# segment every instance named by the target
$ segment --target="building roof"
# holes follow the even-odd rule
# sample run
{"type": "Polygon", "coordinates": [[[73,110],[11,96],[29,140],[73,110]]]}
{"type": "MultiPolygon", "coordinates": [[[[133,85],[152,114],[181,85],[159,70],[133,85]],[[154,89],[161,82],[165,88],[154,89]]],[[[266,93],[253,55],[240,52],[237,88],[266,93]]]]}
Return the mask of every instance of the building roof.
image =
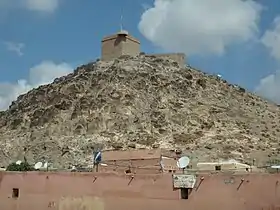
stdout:
{"type": "Polygon", "coordinates": [[[106,151],[102,153],[102,161],[106,161],[121,160],[131,160],[156,159],[160,159],[161,153],[161,151],[159,150],[130,150],[126,151],[106,151]]]}
{"type": "Polygon", "coordinates": [[[247,167],[250,167],[250,165],[238,162],[238,161],[232,159],[230,160],[225,161],[211,162],[201,162],[197,163],[198,167],[200,164],[201,166],[206,165],[227,165],[231,164],[236,165],[247,167]]]}
{"type": "Polygon", "coordinates": [[[140,44],[140,41],[131,35],[126,31],[120,31],[115,34],[110,35],[106,36],[102,39],[102,42],[108,41],[112,39],[117,39],[118,36],[126,36],[127,40],[128,38],[129,40],[137,43],[140,44]]]}

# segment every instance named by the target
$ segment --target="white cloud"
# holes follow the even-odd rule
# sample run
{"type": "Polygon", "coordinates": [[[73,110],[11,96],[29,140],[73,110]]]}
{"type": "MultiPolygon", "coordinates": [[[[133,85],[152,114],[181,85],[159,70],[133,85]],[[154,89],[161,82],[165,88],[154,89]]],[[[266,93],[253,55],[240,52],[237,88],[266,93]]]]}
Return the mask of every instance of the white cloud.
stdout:
{"type": "Polygon", "coordinates": [[[53,12],[58,8],[59,4],[59,0],[24,0],[24,4],[26,8],[33,11],[46,12],[53,12]]]}
{"type": "Polygon", "coordinates": [[[275,18],[273,23],[274,27],[273,28],[266,31],[261,39],[261,41],[264,45],[265,46],[269,49],[272,56],[273,57],[278,60],[280,61],[280,47],[279,49],[280,43],[280,16],[275,18]]]}
{"type": "Polygon", "coordinates": [[[269,75],[262,79],[261,80],[259,84],[255,89],[256,93],[268,99],[277,103],[278,104],[280,104],[280,70],[279,70],[274,74],[269,75]]]}
{"type": "Polygon", "coordinates": [[[42,12],[47,13],[51,13],[55,11],[59,6],[59,5],[62,0],[12,0],[0,0],[0,9],[6,10],[17,9],[26,9],[32,11],[42,12]]]}
{"type": "Polygon", "coordinates": [[[22,56],[23,54],[22,50],[25,46],[25,44],[23,43],[7,42],[4,42],[4,44],[6,47],[8,51],[15,52],[18,56],[22,56]]]}
{"type": "MultiPolygon", "coordinates": [[[[278,70],[273,74],[271,74],[261,79],[258,85],[255,90],[257,94],[258,94],[279,104],[280,104],[280,70],[278,70]]],[[[280,43],[280,16],[274,19],[272,28],[267,30],[262,37],[260,41],[270,52],[271,56],[280,64],[280,47],[279,49],[280,43]]]]}
{"type": "Polygon", "coordinates": [[[143,13],[138,26],[140,31],[145,37],[156,45],[170,51],[180,51],[189,54],[202,54],[209,53],[220,54],[224,53],[226,47],[233,43],[247,41],[255,37],[258,30],[258,21],[262,10],[262,6],[256,2],[251,0],[213,0],[209,1],[201,0],[154,0],[154,5],[143,13]]]}
{"type": "Polygon", "coordinates": [[[63,63],[57,64],[51,61],[44,61],[41,63],[31,68],[29,74],[29,78],[27,79],[22,79],[20,80],[16,83],[0,83],[0,110],[6,110],[11,103],[11,102],[15,100],[18,96],[27,92],[33,88],[35,88],[41,85],[47,84],[52,82],[55,78],[60,77],[69,73],[72,72],[72,68],[69,64],[65,63],[63,63]]]}

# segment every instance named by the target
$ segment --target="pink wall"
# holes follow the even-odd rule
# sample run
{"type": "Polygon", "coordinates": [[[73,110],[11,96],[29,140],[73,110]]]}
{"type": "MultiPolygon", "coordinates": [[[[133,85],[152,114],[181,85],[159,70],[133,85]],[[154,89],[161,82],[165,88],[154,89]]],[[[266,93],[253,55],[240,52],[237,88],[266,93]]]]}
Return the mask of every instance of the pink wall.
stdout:
{"type": "Polygon", "coordinates": [[[99,169],[98,167],[99,172],[106,172],[111,171],[111,172],[115,171],[121,173],[121,174],[125,174],[125,171],[130,168],[131,172],[137,174],[156,174],[161,173],[160,160],[159,158],[153,158],[155,159],[135,160],[126,160],[106,161],[101,162],[109,165],[107,166],[105,166],[99,165],[99,169]]]}
{"type": "Polygon", "coordinates": [[[130,208],[136,210],[144,210],[142,209],[157,210],[183,209],[202,210],[222,209],[231,210],[258,210],[256,209],[270,210],[271,204],[280,209],[280,174],[268,174],[224,175],[220,174],[204,175],[204,179],[198,178],[196,188],[190,194],[189,199],[185,200],[180,199],[180,191],[172,189],[172,179],[170,174],[148,175],[135,175],[131,182],[131,176],[103,173],[46,173],[40,172],[18,173],[12,173],[2,172],[0,175],[0,210],[45,210],[49,209],[70,210],[91,210],[89,202],[99,199],[104,208],[97,209],[118,210],[130,208]],[[79,207],[71,205],[70,198],[90,198],[83,203],[89,207],[79,207]],[[17,187],[20,191],[19,198],[12,198],[12,189],[17,187]],[[65,199],[69,205],[61,205],[65,199]],[[238,187],[242,181],[242,185],[238,188],[238,187]]]}

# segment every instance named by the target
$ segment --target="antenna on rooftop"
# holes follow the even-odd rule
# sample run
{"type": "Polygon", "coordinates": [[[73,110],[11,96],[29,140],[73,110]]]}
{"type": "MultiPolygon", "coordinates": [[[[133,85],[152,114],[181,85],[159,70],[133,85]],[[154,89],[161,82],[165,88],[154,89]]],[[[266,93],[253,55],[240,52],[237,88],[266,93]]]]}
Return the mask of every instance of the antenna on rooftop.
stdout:
{"type": "Polygon", "coordinates": [[[120,32],[123,32],[124,30],[123,17],[123,7],[121,7],[121,11],[119,12],[121,12],[120,17],[120,32]]]}
{"type": "Polygon", "coordinates": [[[121,36],[127,36],[128,34],[128,32],[124,29],[123,18],[123,7],[121,7],[120,12],[121,10],[120,15],[120,30],[117,34],[121,36]]]}
{"type": "Polygon", "coordinates": [[[120,23],[120,31],[123,31],[123,14],[121,10],[120,23]]]}

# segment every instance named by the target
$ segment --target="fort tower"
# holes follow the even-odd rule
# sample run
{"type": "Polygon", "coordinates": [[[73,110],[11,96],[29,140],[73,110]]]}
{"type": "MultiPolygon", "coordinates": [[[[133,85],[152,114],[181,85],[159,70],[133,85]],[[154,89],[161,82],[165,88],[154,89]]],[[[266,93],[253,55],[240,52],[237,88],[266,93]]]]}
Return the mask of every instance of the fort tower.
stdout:
{"type": "Polygon", "coordinates": [[[108,61],[108,60],[112,60],[121,56],[122,55],[128,55],[135,56],[140,54],[140,41],[130,35],[127,31],[123,30],[121,30],[121,31],[113,35],[107,36],[102,39],[102,45],[101,60],[108,61]]]}

